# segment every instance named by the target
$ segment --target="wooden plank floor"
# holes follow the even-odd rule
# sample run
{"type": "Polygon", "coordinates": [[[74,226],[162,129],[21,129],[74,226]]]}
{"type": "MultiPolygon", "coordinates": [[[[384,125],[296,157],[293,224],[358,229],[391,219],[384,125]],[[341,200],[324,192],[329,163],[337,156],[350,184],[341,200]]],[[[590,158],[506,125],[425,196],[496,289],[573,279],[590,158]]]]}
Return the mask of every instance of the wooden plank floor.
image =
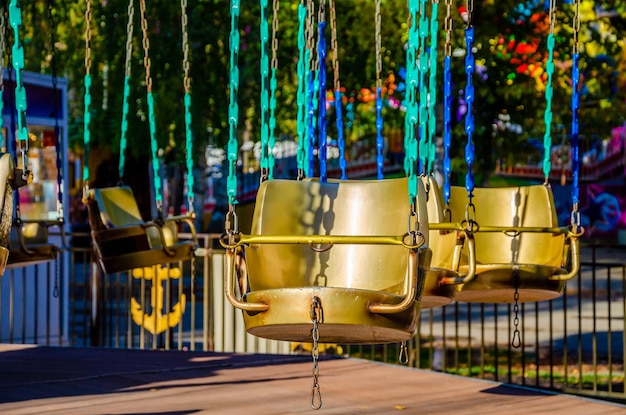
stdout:
{"type": "Polygon", "coordinates": [[[626,414],[626,406],[562,395],[549,394],[478,380],[354,359],[325,359],[320,362],[320,383],[323,405],[320,411],[313,411],[310,407],[312,364],[309,356],[252,355],[191,352],[38,347],[9,345],[0,345],[0,413],[4,415],[34,414],[93,415],[131,414],[171,415],[204,414],[268,415],[313,413],[324,414],[525,414],[626,414]]]}

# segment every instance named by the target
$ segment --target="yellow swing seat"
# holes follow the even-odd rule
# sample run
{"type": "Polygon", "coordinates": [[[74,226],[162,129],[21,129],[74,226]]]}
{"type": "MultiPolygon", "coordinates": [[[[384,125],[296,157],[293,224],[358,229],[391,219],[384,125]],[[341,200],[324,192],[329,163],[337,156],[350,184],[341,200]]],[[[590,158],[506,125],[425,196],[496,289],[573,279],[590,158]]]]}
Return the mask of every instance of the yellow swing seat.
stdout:
{"type": "MultiPolygon", "coordinates": [[[[436,181],[430,176],[423,176],[422,180],[427,190],[427,204],[429,223],[429,246],[432,252],[431,266],[428,268],[422,300],[422,309],[444,306],[454,301],[457,292],[461,289],[464,282],[471,280],[474,276],[474,268],[465,267],[466,274],[460,274],[459,269],[464,244],[467,244],[469,258],[473,258],[474,245],[472,240],[467,240],[468,236],[454,224],[447,222],[450,220],[446,216],[442,193],[436,181]]],[[[475,263],[470,260],[470,264],[475,263]]]]}
{"type": "Polygon", "coordinates": [[[165,218],[165,223],[147,222],[143,220],[131,188],[127,186],[114,187],[95,189],[90,189],[87,199],[92,240],[98,262],[106,274],[163,264],[168,264],[192,259],[195,248],[196,233],[191,216],[186,215],[165,218]],[[194,240],[186,241],[178,241],[176,225],[184,221],[190,226],[194,240]]]}
{"type": "Polygon", "coordinates": [[[62,239],[64,239],[64,234],[62,223],[57,220],[19,220],[14,223],[11,233],[9,257],[7,265],[7,269],[12,269],[32,265],[40,264],[57,259],[60,249],[58,246],[49,242],[49,228],[55,226],[59,227],[62,239]]]}
{"type": "Polygon", "coordinates": [[[273,180],[263,182],[257,196],[250,235],[237,234],[237,245],[222,242],[227,248],[225,282],[227,299],[236,307],[242,310],[247,331],[259,337],[296,342],[312,342],[312,306],[320,303],[319,343],[355,343],[359,344],[396,342],[408,340],[416,331],[425,272],[430,260],[430,249],[426,248],[427,228],[427,212],[420,182],[418,215],[421,226],[418,242],[408,235],[407,218],[410,212],[407,200],[407,178],[377,181],[338,181],[332,182],[273,180]]]}
{"type": "MultiPolygon", "coordinates": [[[[561,295],[567,281],[578,274],[580,258],[578,236],[564,228],[559,228],[552,191],[549,186],[542,185],[516,187],[475,189],[473,199],[478,227],[474,233],[476,248],[475,268],[476,276],[464,285],[455,298],[459,301],[469,302],[514,303],[516,290],[519,296],[517,302],[530,302],[554,299],[561,295]]],[[[462,220],[466,215],[467,196],[463,187],[452,187],[450,206],[454,220],[462,220]]],[[[469,267],[468,261],[465,256],[460,271],[469,267]]]]}

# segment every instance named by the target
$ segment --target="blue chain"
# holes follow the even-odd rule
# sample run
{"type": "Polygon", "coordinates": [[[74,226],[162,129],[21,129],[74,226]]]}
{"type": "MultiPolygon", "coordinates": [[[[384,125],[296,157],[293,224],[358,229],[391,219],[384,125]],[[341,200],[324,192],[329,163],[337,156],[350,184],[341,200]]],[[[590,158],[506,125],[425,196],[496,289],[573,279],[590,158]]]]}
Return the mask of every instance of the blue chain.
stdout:
{"type": "Polygon", "coordinates": [[[471,200],[475,186],[473,173],[472,169],[475,158],[475,150],[472,138],[473,138],[474,129],[475,125],[473,113],[473,105],[475,97],[473,82],[472,78],[475,70],[475,62],[473,53],[474,31],[474,27],[467,27],[465,33],[467,52],[465,62],[465,68],[467,76],[467,84],[465,90],[465,98],[467,109],[465,120],[465,128],[467,136],[467,143],[465,149],[465,158],[468,168],[466,175],[466,182],[465,184],[468,197],[471,200]]]}
{"type": "Polygon", "coordinates": [[[342,95],[340,90],[334,91],[334,100],[336,116],[336,125],[338,137],[338,144],[340,155],[339,161],[341,173],[341,179],[346,181],[347,177],[347,164],[345,156],[345,141],[343,124],[342,109],[341,97],[342,95]]]}
{"type": "MultiPolygon", "coordinates": [[[[572,175],[573,179],[572,188],[572,201],[574,209],[576,212],[579,202],[579,118],[578,116],[580,99],[579,91],[580,79],[579,62],[580,54],[573,54],[572,95],[571,99],[572,119],[571,136],[572,158],[572,175]]],[[[575,225],[580,225],[580,223],[572,223],[575,225]]]]}
{"type": "Polygon", "coordinates": [[[443,171],[444,171],[444,183],[443,194],[446,205],[448,207],[450,198],[451,188],[450,178],[451,172],[451,157],[450,153],[451,145],[451,139],[452,119],[451,115],[452,101],[451,59],[451,56],[447,55],[444,60],[444,123],[443,128],[444,132],[443,136],[444,144],[443,171]]]}

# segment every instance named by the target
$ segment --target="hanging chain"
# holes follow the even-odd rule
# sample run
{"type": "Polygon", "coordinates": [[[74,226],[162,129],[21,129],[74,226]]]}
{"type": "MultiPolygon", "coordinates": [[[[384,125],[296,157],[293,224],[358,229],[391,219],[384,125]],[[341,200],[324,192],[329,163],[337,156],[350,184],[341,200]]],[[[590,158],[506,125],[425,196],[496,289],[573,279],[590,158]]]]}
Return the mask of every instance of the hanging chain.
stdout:
{"type": "Polygon", "coordinates": [[[148,115],[152,161],[153,177],[156,207],[157,211],[157,218],[163,218],[163,203],[162,186],[160,174],[158,155],[158,144],[156,136],[156,130],[155,107],[154,96],[152,92],[151,62],[149,54],[150,46],[148,32],[148,25],[146,15],[146,9],[145,0],[140,0],[140,8],[142,35],[142,40],[144,52],[144,58],[145,76],[147,95],[148,115]]]}
{"type": "Polygon", "coordinates": [[[90,149],[90,134],[91,114],[90,110],[91,104],[91,83],[92,85],[91,71],[91,0],[86,0],[85,23],[85,67],[84,86],[85,90],[84,97],[84,128],[83,135],[84,145],[83,178],[83,199],[87,200],[89,185],[89,171],[90,149]]]}
{"type": "Polygon", "coordinates": [[[27,100],[27,96],[23,81],[24,59],[24,51],[20,35],[20,29],[22,25],[22,18],[21,7],[17,0],[11,0],[9,6],[9,21],[14,33],[14,43],[12,48],[13,60],[13,67],[16,73],[15,86],[15,98],[18,124],[17,126],[18,148],[21,154],[22,164],[22,179],[28,182],[29,178],[28,158],[29,144],[29,136],[26,123],[27,100]]]}
{"type": "Polygon", "coordinates": [[[450,174],[451,176],[451,157],[450,153],[452,138],[452,87],[451,64],[452,46],[451,46],[453,23],[451,13],[452,0],[446,0],[446,16],[444,21],[445,39],[444,54],[445,52],[444,63],[444,112],[443,116],[444,120],[443,125],[444,156],[443,161],[444,181],[443,192],[446,208],[449,206],[451,187],[450,174]]]}
{"type": "Polygon", "coordinates": [[[128,17],[127,25],[126,29],[127,31],[125,55],[125,72],[123,96],[123,105],[121,127],[118,171],[120,182],[123,181],[126,158],[128,123],[129,103],[130,92],[131,66],[133,48],[134,12],[134,0],[129,0],[127,11],[128,17]]]}
{"type": "Polygon", "coordinates": [[[553,87],[552,81],[555,67],[554,64],[554,56],[555,38],[554,33],[556,17],[556,0],[550,0],[549,19],[549,34],[547,38],[548,58],[546,65],[547,80],[545,94],[546,107],[544,113],[544,120],[545,128],[543,146],[544,144],[544,158],[543,162],[544,184],[548,186],[551,167],[551,149],[552,145],[551,130],[553,115],[552,109],[553,87]]]}
{"type": "Polygon", "coordinates": [[[419,37],[419,46],[420,50],[418,58],[419,82],[419,98],[418,117],[419,131],[418,138],[419,157],[423,171],[427,165],[428,149],[427,134],[428,112],[428,84],[426,78],[428,71],[427,39],[429,35],[429,24],[427,16],[427,6],[428,0],[420,0],[419,37]]]}
{"type": "MultiPolygon", "coordinates": [[[[5,47],[6,49],[5,40],[6,31],[5,8],[0,13],[0,74],[3,74],[0,77],[0,94],[4,93],[4,79],[5,55],[5,47]]],[[[0,138],[2,138],[4,129],[3,117],[0,117],[0,138]]],[[[0,114],[4,113],[3,112],[4,104],[4,100],[0,98],[0,114]]],[[[8,139],[4,142],[8,143],[8,139]]]]}
{"type": "Polygon", "coordinates": [[[313,372],[313,381],[310,404],[313,409],[318,411],[322,406],[322,402],[320,386],[318,381],[319,375],[319,340],[320,336],[319,331],[319,324],[322,323],[324,319],[323,315],[323,311],[320,298],[314,295],[311,304],[310,316],[313,324],[312,333],[312,339],[313,343],[312,348],[313,372]]]}
{"type": "Polygon", "coordinates": [[[579,41],[580,21],[579,8],[580,0],[574,0],[575,10],[573,21],[573,28],[574,32],[573,41],[572,85],[571,109],[572,111],[571,144],[572,152],[572,174],[573,178],[572,187],[572,202],[571,227],[574,228],[576,233],[580,232],[581,222],[579,208],[579,119],[578,115],[580,100],[579,90],[580,84],[579,56],[580,48],[579,41]]]}
{"type": "Polygon", "coordinates": [[[327,73],[326,68],[326,60],[327,50],[325,34],[326,20],[325,4],[327,0],[321,0],[319,5],[318,22],[318,57],[319,61],[318,74],[318,85],[317,89],[318,93],[318,150],[319,172],[320,182],[327,182],[327,121],[326,98],[327,73]]]}
{"type": "Polygon", "coordinates": [[[307,126],[306,125],[306,108],[307,104],[306,100],[307,80],[307,56],[306,52],[307,40],[306,36],[307,14],[307,8],[305,4],[305,0],[301,0],[298,10],[298,19],[299,23],[298,30],[298,51],[299,53],[297,67],[298,80],[297,101],[297,134],[298,138],[297,161],[298,170],[297,179],[302,180],[305,176],[304,172],[305,170],[306,150],[305,146],[307,126]]]}
{"type": "Polygon", "coordinates": [[[141,29],[142,31],[142,44],[144,52],[144,56],[143,60],[145,71],[145,76],[146,88],[148,93],[152,93],[151,61],[149,54],[150,47],[146,14],[145,0],[140,0],[141,29]]]}
{"type": "Polygon", "coordinates": [[[261,144],[260,171],[260,177],[261,181],[265,181],[268,177],[268,168],[269,170],[268,157],[269,125],[269,64],[268,51],[269,39],[268,14],[268,0],[260,0],[260,95],[261,144]]]}
{"type": "Polygon", "coordinates": [[[437,84],[437,67],[439,20],[438,21],[439,7],[439,0],[432,0],[432,4],[430,30],[429,80],[428,107],[428,128],[427,141],[428,145],[427,164],[424,170],[429,174],[434,171],[434,166],[436,154],[436,147],[435,138],[437,123],[436,114],[438,85],[437,84]]]}
{"type": "Polygon", "coordinates": [[[519,300],[520,296],[519,292],[520,282],[519,270],[516,266],[513,270],[513,277],[512,277],[514,288],[514,303],[513,307],[514,317],[513,324],[514,322],[514,330],[512,339],[511,343],[512,347],[517,348],[521,347],[521,333],[519,329],[520,320],[519,315],[519,300]]]}
{"type": "Polygon", "coordinates": [[[473,141],[473,136],[475,125],[473,112],[474,94],[473,75],[475,71],[475,61],[473,49],[474,41],[474,28],[472,24],[473,0],[468,0],[466,4],[468,14],[467,21],[467,27],[465,31],[466,47],[465,67],[467,78],[467,84],[465,90],[465,98],[467,110],[465,120],[465,129],[467,136],[467,142],[465,148],[465,160],[467,164],[466,182],[465,185],[469,202],[466,211],[466,220],[470,221],[475,216],[475,209],[472,202],[473,194],[475,186],[473,171],[473,165],[475,158],[475,149],[473,141]],[[474,211],[473,215],[470,209],[474,211]]]}
{"type": "Polygon", "coordinates": [[[278,84],[277,80],[278,62],[278,41],[279,19],[278,14],[280,6],[279,0],[273,0],[272,8],[273,12],[272,23],[271,52],[271,61],[270,65],[271,71],[270,82],[269,105],[269,129],[268,152],[268,179],[274,179],[274,173],[275,161],[273,152],[276,142],[275,129],[276,131],[276,110],[277,104],[276,93],[278,84]]]}
{"type": "Polygon", "coordinates": [[[331,39],[332,59],[332,64],[334,79],[334,98],[338,147],[339,149],[339,164],[341,172],[341,180],[347,180],[347,164],[345,154],[345,142],[342,104],[341,100],[342,96],[339,71],[337,28],[335,0],[329,0],[330,14],[331,39]]]}
{"type": "Polygon", "coordinates": [[[383,154],[384,144],[382,108],[383,110],[382,91],[382,37],[381,32],[382,28],[381,17],[381,0],[376,0],[375,19],[375,28],[376,72],[376,126],[377,136],[376,140],[377,158],[377,176],[378,180],[382,180],[384,177],[384,158],[383,154]]]}
{"type": "Polygon", "coordinates": [[[418,77],[416,58],[419,47],[419,37],[417,21],[417,15],[419,8],[419,0],[409,0],[409,9],[410,15],[407,51],[406,52],[406,59],[407,75],[406,79],[407,91],[407,110],[405,116],[405,157],[404,164],[405,172],[408,177],[408,194],[410,207],[409,220],[409,233],[413,230],[411,223],[411,219],[417,216],[416,204],[417,202],[417,166],[418,152],[417,127],[418,117],[417,113],[418,105],[417,99],[418,77]]]}
{"type": "Polygon", "coordinates": [[[185,149],[187,173],[186,178],[188,209],[189,214],[193,215],[195,211],[195,194],[194,189],[195,185],[195,181],[193,169],[193,158],[194,154],[193,145],[192,115],[191,108],[192,102],[191,95],[190,54],[188,28],[187,0],[181,0],[181,23],[184,78],[183,76],[184,96],[184,102],[185,132],[186,142],[185,149]]]}

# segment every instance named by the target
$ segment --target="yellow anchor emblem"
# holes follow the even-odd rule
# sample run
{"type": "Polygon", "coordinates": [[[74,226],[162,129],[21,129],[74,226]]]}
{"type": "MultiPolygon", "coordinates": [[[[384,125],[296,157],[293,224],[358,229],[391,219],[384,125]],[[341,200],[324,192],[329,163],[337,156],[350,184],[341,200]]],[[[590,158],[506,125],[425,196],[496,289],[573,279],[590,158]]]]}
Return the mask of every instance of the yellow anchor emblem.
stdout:
{"type": "Polygon", "coordinates": [[[135,279],[143,278],[148,280],[152,280],[151,294],[152,314],[148,314],[143,311],[141,304],[131,296],[131,314],[134,322],[148,331],[153,334],[158,334],[176,326],[180,321],[185,310],[186,300],[185,294],[181,294],[179,302],[172,307],[172,311],[163,315],[164,295],[163,282],[169,278],[173,278],[177,279],[181,277],[181,269],[160,266],[133,269],[132,274],[135,279]],[[156,279],[155,276],[155,268],[156,270],[156,279]]]}

